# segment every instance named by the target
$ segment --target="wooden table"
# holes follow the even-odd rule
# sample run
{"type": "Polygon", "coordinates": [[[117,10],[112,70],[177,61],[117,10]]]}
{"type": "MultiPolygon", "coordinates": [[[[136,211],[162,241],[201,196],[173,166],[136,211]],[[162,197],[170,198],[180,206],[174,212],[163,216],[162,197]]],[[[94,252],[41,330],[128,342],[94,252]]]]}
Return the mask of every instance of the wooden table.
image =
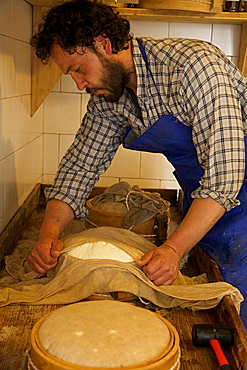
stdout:
{"type": "MultiPolygon", "coordinates": [[[[160,314],[172,323],[177,330],[181,341],[180,345],[181,349],[181,370],[218,370],[218,365],[215,356],[210,348],[204,348],[194,347],[192,343],[192,326],[195,324],[205,323],[222,324],[229,325],[233,331],[234,339],[234,345],[229,349],[224,351],[231,365],[233,370],[247,370],[247,335],[242,323],[230,298],[227,295],[216,308],[203,311],[198,311],[194,312],[188,309],[175,308],[169,309],[162,309],[150,303],[145,306],[139,301],[135,299],[135,303],[147,309],[153,310],[160,314]]],[[[27,360],[30,347],[30,333],[34,323],[47,313],[57,308],[61,307],[61,305],[39,305],[35,306],[23,305],[14,305],[0,308],[0,370],[27,370],[27,360]]],[[[23,228],[15,243],[15,250],[25,247],[26,243],[30,244],[35,243],[42,220],[44,212],[43,198],[37,197],[42,202],[35,205],[34,196],[31,202],[33,209],[31,213],[25,210],[25,214],[30,213],[31,215],[23,222],[23,228]]],[[[216,281],[221,279],[217,266],[211,261],[199,247],[195,247],[188,262],[182,272],[190,276],[207,271],[210,281],[216,281]]],[[[4,247],[4,241],[11,236],[9,230],[15,230],[22,217],[18,216],[12,221],[17,224],[10,227],[0,239],[4,247]]],[[[82,223],[78,221],[72,221],[65,233],[79,232],[82,228],[82,223]]],[[[126,300],[125,295],[119,293],[117,298],[121,300],[126,300]]],[[[98,299],[98,297],[92,297],[89,299],[98,299]]],[[[107,299],[114,299],[110,295],[107,299]]],[[[2,271],[2,279],[5,273],[2,271]]],[[[26,203],[24,207],[28,208],[26,203]]]]}

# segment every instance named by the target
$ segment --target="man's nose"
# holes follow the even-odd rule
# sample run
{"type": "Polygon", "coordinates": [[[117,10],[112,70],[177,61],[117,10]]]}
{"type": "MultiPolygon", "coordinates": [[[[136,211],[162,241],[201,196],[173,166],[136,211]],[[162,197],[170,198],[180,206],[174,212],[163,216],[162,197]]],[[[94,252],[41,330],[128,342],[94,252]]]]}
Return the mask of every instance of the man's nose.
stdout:
{"type": "Polygon", "coordinates": [[[86,89],[85,88],[88,84],[88,82],[83,79],[81,75],[76,74],[72,73],[74,74],[71,73],[71,76],[73,80],[74,80],[76,84],[78,89],[82,91],[82,90],[86,89]]]}

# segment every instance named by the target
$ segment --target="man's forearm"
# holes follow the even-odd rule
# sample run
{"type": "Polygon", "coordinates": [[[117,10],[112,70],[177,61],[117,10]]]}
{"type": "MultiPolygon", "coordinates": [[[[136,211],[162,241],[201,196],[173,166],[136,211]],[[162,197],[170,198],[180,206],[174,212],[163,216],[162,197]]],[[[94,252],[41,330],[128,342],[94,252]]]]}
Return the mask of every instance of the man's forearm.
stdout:
{"type": "Polygon", "coordinates": [[[187,214],[181,223],[175,231],[169,237],[165,243],[172,246],[179,254],[182,257],[188,253],[200,240],[214,225],[222,216],[225,212],[225,208],[220,205],[212,198],[208,197],[209,198],[198,199],[194,199],[192,204],[187,214]]]}
{"type": "Polygon", "coordinates": [[[70,221],[74,218],[75,215],[73,209],[69,205],[62,201],[56,199],[52,199],[47,202],[46,210],[43,222],[40,231],[39,235],[39,239],[46,235],[49,235],[58,238],[61,233],[66,227],[70,221]]]}

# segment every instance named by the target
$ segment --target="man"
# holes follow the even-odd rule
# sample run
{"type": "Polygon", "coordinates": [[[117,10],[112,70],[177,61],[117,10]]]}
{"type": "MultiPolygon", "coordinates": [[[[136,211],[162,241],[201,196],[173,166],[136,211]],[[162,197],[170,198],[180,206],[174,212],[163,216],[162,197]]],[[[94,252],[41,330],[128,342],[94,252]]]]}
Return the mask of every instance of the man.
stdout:
{"type": "MultiPolygon", "coordinates": [[[[80,90],[86,89],[91,95],[86,114],[73,144],[63,158],[53,185],[46,193],[48,203],[38,242],[29,256],[29,264],[36,271],[42,274],[55,266],[63,246],[58,238],[61,232],[73,218],[82,219],[86,216],[84,205],[93,186],[100,176],[108,167],[120,143],[129,149],[163,153],[176,169],[175,174],[184,191],[184,220],[164,244],[150,252],[136,262],[155,285],[169,285],[176,279],[180,260],[198,242],[219,265],[224,279],[237,287],[247,296],[245,281],[247,274],[247,264],[245,257],[247,250],[247,207],[246,203],[247,195],[245,167],[245,137],[247,129],[247,80],[219,49],[209,43],[196,40],[180,39],[153,40],[149,38],[135,39],[130,36],[129,22],[119,17],[108,6],[86,0],[75,0],[51,9],[31,41],[39,58],[44,62],[52,58],[65,74],[70,74],[80,90]]],[[[247,306],[243,304],[241,316],[247,326],[247,306]]]]}

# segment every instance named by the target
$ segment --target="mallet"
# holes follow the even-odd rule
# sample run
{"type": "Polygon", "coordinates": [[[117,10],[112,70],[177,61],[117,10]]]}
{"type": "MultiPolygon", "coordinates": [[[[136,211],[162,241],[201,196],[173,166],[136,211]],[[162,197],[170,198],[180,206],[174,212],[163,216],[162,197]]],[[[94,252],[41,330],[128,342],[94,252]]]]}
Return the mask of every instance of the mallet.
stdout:
{"type": "Polygon", "coordinates": [[[199,347],[200,346],[211,346],[216,356],[219,363],[221,369],[227,370],[231,369],[231,368],[221,348],[221,347],[226,348],[230,347],[233,343],[233,336],[231,331],[229,327],[224,325],[202,324],[195,324],[192,329],[192,340],[194,345],[199,347]]]}

